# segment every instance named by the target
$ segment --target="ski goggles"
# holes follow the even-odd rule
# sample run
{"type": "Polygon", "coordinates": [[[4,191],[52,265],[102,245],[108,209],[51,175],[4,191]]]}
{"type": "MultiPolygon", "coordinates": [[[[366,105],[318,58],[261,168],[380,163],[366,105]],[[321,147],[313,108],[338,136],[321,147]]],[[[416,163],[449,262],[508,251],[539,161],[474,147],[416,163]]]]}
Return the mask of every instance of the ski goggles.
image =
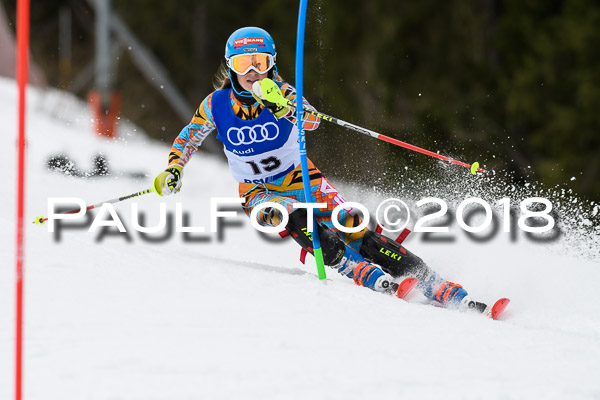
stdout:
{"type": "Polygon", "coordinates": [[[266,53],[254,53],[250,54],[241,54],[230,57],[227,61],[228,67],[238,74],[243,75],[247,74],[252,69],[258,73],[263,74],[269,71],[275,64],[275,58],[273,55],[266,53]]]}

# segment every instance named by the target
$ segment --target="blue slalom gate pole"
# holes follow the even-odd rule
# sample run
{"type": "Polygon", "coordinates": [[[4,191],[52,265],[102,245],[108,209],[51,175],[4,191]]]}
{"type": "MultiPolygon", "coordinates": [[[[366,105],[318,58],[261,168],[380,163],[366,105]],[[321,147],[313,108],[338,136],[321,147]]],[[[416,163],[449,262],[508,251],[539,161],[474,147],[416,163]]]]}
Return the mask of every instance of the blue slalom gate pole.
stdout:
{"type": "MultiPolygon", "coordinates": [[[[303,116],[303,60],[305,28],[307,4],[307,0],[300,0],[297,34],[296,57],[296,67],[295,71],[296,95],[297,125],[299,133],[299,147],[301,162],[302,178],[305,196],[307,203],[315,203],[311,190],[308,166],[303,116]]],[[[313,231],[311,232],[313,244],[313,252],[317,266],[319,280],[326,280],[326,275],[323,258],[322,251],[318,234],[316,219],[313,212],[313,231]]]]}

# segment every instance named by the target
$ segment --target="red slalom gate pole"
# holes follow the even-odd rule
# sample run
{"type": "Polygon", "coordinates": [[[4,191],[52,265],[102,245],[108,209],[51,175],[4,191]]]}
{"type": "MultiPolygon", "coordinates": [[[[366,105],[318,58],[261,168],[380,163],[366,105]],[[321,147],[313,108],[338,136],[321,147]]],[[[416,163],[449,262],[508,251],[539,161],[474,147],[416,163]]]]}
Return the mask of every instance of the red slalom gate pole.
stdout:
{"type": "Polygon", "coordinates": [[[17,186],[17,210],[16,233],[16,345],[15,354],[16,358],[15,371],[15,400],[22,400],[23,366],[23,280],[24,232],[25,186],[25,142],[26,88],[28,77],[29,31],[30,0],[17,0],[17,60],[16,71],[18,87],[18,154],[17,169],[18,173],[17,186]]]}

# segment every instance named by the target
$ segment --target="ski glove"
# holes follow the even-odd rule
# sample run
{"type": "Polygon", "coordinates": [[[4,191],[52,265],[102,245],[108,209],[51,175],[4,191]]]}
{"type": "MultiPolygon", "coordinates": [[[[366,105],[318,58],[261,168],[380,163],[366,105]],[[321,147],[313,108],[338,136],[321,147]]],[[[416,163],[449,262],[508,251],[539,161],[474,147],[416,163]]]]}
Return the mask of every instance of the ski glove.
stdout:
{"type": "Polygon", "coordinates": [[[265,78],[260,81],[254,82],[252,88],[252,94],[256,101],[268,109],[278,119],[284,117],[289,113],[290,109],[287,104],[289,102],[284,97],[278,85],[272,80],[268,78],[265,78]]]}
{"type": "Polygon", "coordinates": [[[178,165],[174,165],[169,167],[164,171],[157,175],[153,183],[153,188],[156,193],[161,196],[168,195],[179,192],[182,185],[181,177],[182,173],[182,167],[178,165]]]}

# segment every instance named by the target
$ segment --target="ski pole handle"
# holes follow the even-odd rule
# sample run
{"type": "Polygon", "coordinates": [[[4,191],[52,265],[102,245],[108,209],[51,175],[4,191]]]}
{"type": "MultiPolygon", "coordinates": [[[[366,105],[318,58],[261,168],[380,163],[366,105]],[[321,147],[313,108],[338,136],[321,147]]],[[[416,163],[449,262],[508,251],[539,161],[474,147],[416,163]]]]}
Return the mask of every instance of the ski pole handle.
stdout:
{"type": "MultiPolygon", "coordinates": [[[[99,207],[106,203],[115,203],[144,195],[154,191],[154,188],[150,188],[145,190],[128,195],[121,197],[109,200],[86,207],[86,211],[99,207]]],[[[43,224],[49,219],[42,216],[37,216],[33,223],[36,224],[43,224]]],[[[77,209],[75,210],[71,210],[61,214],[73,214],[78,212],[81,210],[77,209]]]]}

